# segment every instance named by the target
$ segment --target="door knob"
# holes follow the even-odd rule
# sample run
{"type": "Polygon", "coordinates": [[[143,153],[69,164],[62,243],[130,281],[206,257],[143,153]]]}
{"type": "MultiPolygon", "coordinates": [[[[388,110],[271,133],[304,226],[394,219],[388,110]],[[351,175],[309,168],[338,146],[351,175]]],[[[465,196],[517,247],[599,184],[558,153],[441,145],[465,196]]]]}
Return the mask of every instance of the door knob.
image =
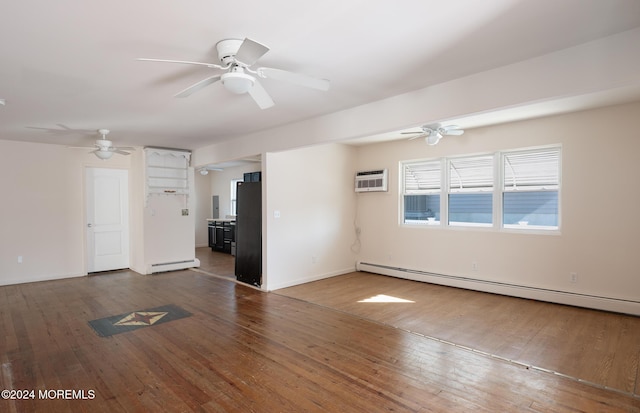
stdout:
{"type": "Polygon", "coordinates": [[[93,226],[91,225],[93,224],[89,223],[88,222],[87,227],[91,228],[93,226]]]}

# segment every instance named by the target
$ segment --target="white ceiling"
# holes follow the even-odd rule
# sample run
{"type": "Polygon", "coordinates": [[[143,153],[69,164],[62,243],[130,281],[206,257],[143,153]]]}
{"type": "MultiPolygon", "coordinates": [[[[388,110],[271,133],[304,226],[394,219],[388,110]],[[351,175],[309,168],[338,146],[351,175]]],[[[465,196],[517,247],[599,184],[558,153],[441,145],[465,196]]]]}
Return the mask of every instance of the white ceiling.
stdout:
{"type": "MultiPolygon", "coordinates": [[[[207,0],[113,0],[109,1],[45,0],[0,1],[0,99],[6,99],[6,106],[0,106],[0,139],[71,145],[92,145],[98,127],[112,130],[109,138],[120,145],[153,146],[195,149],[239,136],[319,116],[549,53],[640,26],[640,0],[399,0],[395,1],[335,0],[312,2],[289,0],[246,0],[242,2],[207,0]],[[303,73],[331,80],[331,90],[322,92],[268,79],[260,81],[276,103],[272,108],[261,111],[248,95],[233,95],[216,83],[184,99],[172,98],[175,93],[217,72],[207,67],[136,61],[137,57],[216,62],[215,43],[222,39],[247,37],[272,48],[257,64],[303,73]]],[[[515,114],[521,118],[536,113],[549,114],[585,105],[569,98],[563,102],[536,108],[536,112],[515,114]]],[[[638,90],[617,95],[590,96],[590,106],[638,98],[638,90]]],[[[463,128],[512,119],[503,113],[461,121],[463,128]]]]}

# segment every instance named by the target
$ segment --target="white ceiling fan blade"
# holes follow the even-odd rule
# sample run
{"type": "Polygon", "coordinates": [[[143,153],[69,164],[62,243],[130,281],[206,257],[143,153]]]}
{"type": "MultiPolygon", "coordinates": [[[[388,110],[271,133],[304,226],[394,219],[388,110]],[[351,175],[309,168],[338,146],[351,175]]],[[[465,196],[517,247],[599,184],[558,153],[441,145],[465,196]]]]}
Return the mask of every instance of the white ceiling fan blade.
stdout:
{"type": "Polygon", "coordinates": [[[96,133],[94,130],[82,129],[73,129],[66,126],[62,124],[57,124],[61,129],[55,128],[50,128],[29,126],[25,126],[25,128],[30,129],[40,130],[46,133],[49,133],[55,135],[88,135],[96,133]]]}
{"type": "Polygon", "coordinates": [[[268,47],[248,38],[245,38],[238,50],[235,56],[236,61],[238,61],[248,66],[253,65],[256,61],[270,50],[268,47]]]}
{"type": "Polygon", "coordinates": [[[440,133],[448,135],[454,135],[458,136],[463,134],[464,132],[465,131],[458,126],[456,125],[446,125],[448,126],[443,126],[436,129],[440,132],[440,133]]]}
{"type": "Polygon", "coordinates": [[[425,137],[429,135],[430,134],[429,130],[422,130],[420,131],[409,131],[401,132],[401,134],[411,134],[416,136],[414,136],[409,138],[408,140],[414,140],[416,139],[425,137]]]}
{"type": "Polygon", "coordinates": [[[301,74],[273,68],[263,67],[258,69],[258,73],[261,77],[279,80],[322,91],[327,91],[330,85],[330,81],[326,79],[320,79],[301,74]]]}
{"type": "Polygon", "coordinates": [[[205,87],[220,80],[221,75],[216,75],[202,80],[188,87],[175,95],[174,97],[181,98],[187,97],[205,87]]]}
{"type": "Polygon", "coordinates": [[[273,100],[261,84],[256,80],[252,88],[248,92],[250,96],[251,96],[261,109],[266,109],[273,106],[274,104],[273,100]]]}
{"type": "Polygon", "coordinates": [[[128,152],[123,151],[118,149],[114,149],[113,151],[112,149],[112,152],[123,155],[130,155],[130,153],[128,152]]]}
{"type": "Polygon", "coordinates": [[[225,69],[226,67],[211,63],[199,62],[188,61],[174,60],[161,59],[143,58],[138,58],[135,60],[143,61],[160,62],[173,63],[193,65],[198,65],[205,66],[210,68],[225,69]]]}

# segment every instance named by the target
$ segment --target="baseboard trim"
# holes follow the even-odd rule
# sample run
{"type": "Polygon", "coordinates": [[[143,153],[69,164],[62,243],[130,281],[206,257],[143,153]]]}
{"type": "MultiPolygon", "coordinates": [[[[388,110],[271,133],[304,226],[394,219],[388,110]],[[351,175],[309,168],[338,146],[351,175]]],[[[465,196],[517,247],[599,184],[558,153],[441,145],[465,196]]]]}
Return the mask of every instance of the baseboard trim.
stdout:
{"type": "Polygon", "coordinates": [[[34,276],[30,276],[22,278],[18,278],[0,279],[0,286],[23,284],[37,282],[58,280],[83,277],[88,275],[85,273],[78,273],[76,274],[64,274],[52,275],[34,276]]]}
{"type": "Polygon", "coordinates": [[[457,276],[427,272],[418,270],[395,267],[358,261],[356,265],[356,270],[406,279],[454,287],[536,300],[621,313],[639,316],[640,312],[640,301],[629,300],[564,291],[560,291],[493,281],[489,281],[457,276]]]}

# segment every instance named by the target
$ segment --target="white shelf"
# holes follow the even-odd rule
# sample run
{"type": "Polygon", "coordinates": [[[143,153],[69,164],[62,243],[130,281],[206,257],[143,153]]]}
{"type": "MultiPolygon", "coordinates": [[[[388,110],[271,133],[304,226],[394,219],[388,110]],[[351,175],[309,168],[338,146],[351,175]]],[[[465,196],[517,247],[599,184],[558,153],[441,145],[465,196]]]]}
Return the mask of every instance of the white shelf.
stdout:
{"type": "Polygon", "coordinates": [[[187,200],[190,192],[189,183],[189,165],[191,153],[187,151],[173,150],[157,148],[145,148],[145,190],[146,194],[145,199],[146,203],[151,195],[185,196],[185,200],[187,200]]]}

